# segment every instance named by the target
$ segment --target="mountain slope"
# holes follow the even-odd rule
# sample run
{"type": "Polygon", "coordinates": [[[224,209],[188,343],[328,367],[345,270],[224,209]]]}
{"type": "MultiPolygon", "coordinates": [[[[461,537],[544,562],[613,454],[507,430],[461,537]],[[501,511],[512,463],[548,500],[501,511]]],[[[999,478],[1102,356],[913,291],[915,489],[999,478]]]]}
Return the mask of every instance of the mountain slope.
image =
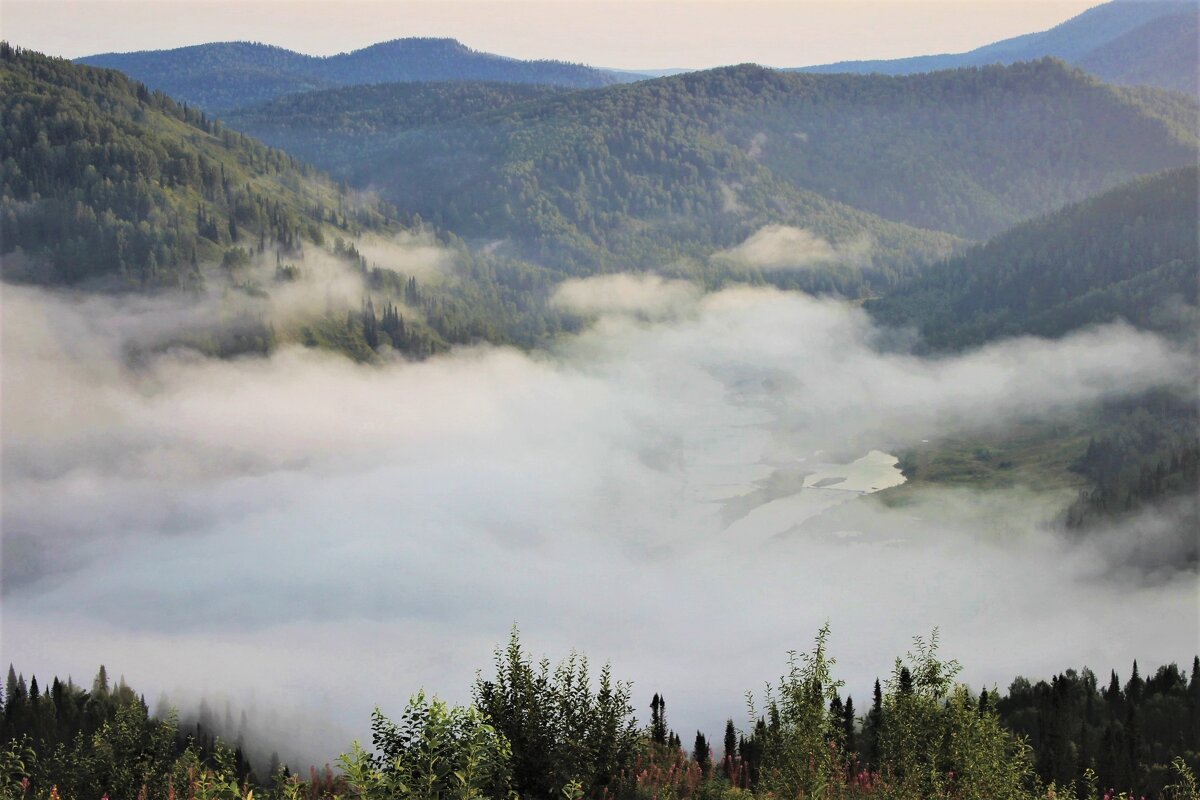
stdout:
{"type": "Polygon", "coordinates": [[[1089,52],[1077,61],[1080,67],[1113,83],[1121,85],[1149,85],[1193,94],[1197,93],[1197,65],[1200,61],[1197,52],[1200,47],[1200,15],[1189,13],[1160,17],[1089,52]]]}
{"type": "Polygon", "coordinates": [[[232,115],[235,125],[274,144],[291,148],[357,185],[376,189],[401,208],[469,238],[509,240],[534,257],[584,270],[626,264],[656,267],[734,247],[768,224],[801,227],[837,244],[868,238],[877,262],[890,260],[906,269],[945,252],[952,240],[930,234],[931,229],[977,239],[1139,175],[1194,161],[1196,137],[1185,125],[1196,103],[1164,92],[1115,89],[1056,61],[901,77],[788,74],[751,66],[733,67],[587,91],[481,101],[489,89],[460,90],[478,103],[440,103],[445,90],[415,87],[381,90],[377,98],[354,92],[363,105],[344,112],[339,91],[304,95],[232,115]],[[407,109],[443,109],[409,115],[393,108],[400,98],[407,109]]]}
{"type": "Polygon", "coordinates": [[[247,132],[308,162],[319,163],[327,170],[341,172],[353,166],[358,158],[369,158],[401,132],[431,125],[447,124],[466,117],[498,110],[508,106],[572,91],[566,88],[534,84],[454,81],[416,83],[391,83],[354,86],[290,95],[223,114],[222,118],[230,127],[247,132]]]}
{"type": "Polygon", "coordinates": [[[523,61],[475,51],[452,39],[411,38],[399,39],[328,57],[315,57],[260,43],[234,42],[214,43],[168,50],[100,54],[76,59],[77,63],[116,69],[172,96],[215,113],[266,101],[289,94],[337,86],[407,81],[480,80],[579,87],[601,86],[641,77],[611,73],[585,66],[553,61],[523,61]]]}
{"type": "Polygon", "coordinates": [[[1200,249],[1197,239],[1198,168],[1191,166],[1136,180],[1048,216],[1020,225],[982,245],[932,268],[888,297],[867,303],[868,310],[888,325],[915,325],[927,345],[935,349],[957,349],[1003,337],[1026,334],[1054,337],[1084,326],[1122,319],[1140,327],[1167,332],[1195,329],[1200,249]]]}
{"type": "Polygon", "coordinates": [[[1020,36],[990,44],[965,53],[932,55],[888,60],[852,61],[798,68],[805,72],[903,75],[962,67],[992,64],[1009,64],[1052,56],[1082,67],[1106,81],[1126,85],[1144,84],[1168,89],[1196,91],[1197,53],[1195,37],[1187,38],[1186,30],[1194,24],[1198,12],[1194,3],[1175,0],[1114,0],[1089,10],[1049,30],[1020,36]],[[1166,60],[1159,48],[1165,35],[1169,39],[1172,57],[1166,60]],[[1172,23],[1160,22],[1170,17],[1172,23]]]}
{"type": "Polygon", "coordinates": [[[133,285],[191,285],[200,279],[197,261],[215,258],[237,241],[272,242],[289,251],[305,240],[321,240],[324,228],[376,225],[383,218],[372,208],[359,206],[312,170],[279,151],[268,148],[113,71],[91,68],[15,48],[0,43],[0,113],[6,124],[0,131],[0,235],[6,278],[46,283],[68,283],[100,278],[133,285]]]}

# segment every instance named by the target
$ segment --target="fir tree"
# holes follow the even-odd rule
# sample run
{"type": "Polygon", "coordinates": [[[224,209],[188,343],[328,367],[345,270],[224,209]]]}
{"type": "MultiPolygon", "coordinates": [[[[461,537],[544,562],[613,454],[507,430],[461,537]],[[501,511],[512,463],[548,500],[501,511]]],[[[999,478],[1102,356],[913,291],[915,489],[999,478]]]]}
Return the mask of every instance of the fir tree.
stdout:
{"type": "Polygon", "coordinates": [[[702,775],[707,778],[711,770],[711,750],[708,741],[701,731],[697,731],[692,755],[693,759],[700,767],[702,775]]]}

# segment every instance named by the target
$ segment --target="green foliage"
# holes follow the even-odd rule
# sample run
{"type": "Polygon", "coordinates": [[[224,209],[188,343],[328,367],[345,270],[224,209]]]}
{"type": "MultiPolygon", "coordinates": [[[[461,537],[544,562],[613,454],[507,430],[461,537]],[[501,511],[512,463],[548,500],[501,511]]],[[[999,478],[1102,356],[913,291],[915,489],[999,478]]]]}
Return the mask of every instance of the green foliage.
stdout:
{"type": "Polygon", "coordinates": [[[947,253],[957,240],[934,230],[978,239],[1141,174],[1190,163],[1196,158],[1196,135],[1178,121],[1195,115],[1195,102],[1174,95],[1109,88],[1057,61],[904,77],[793,74],[743,65],[590,91],[511,99],[486,87],[455,90],[470,101],[437,105],[443,86],[356,90],[296,96],[278,105],[245,111],[237,123],[263,139],[308,155],[353,183],[379,186],[400,208],[468,238],[509,240],[524,257],[577,272],[682,263],[715,281],[729,275],[731,265],[707,261],[714,252],[737,245],[767,223],[799,226],[843,247],[869,240],[872,254],[865,266],[848,257],[841,269],[755,275],[785,286],[855,295],[883,292],[902,275],[947,253]],[[418,114],[396,114],[390,97],[401,96],[418,114]]]}
{"type": "Polygon", "coordinates": [[[0,797],[9,798],[80,800],[103,797],[167,800],[173,796],[171,786],[195,800],[241,800],[243,782],[252,778],[249,766],[239,751],[231,749],[202,730],[184,737],[173,714],[161,720],[150,716],[144,703],[122,680],[111,688],[102,667],[90,693],[55,678],[48,692],[37,692],[35,678],[25,690],[22,677],[8,681],[0,727],[0,797]]]}
{"type": "Polygon", "coordinates": [[[514,790],[523,797],[552,799],[557,797],[575,781],[590,796],[595,795],[624,769],[630,766],[637,751],[638,737],[629,699],[630,685],[613,679],[607,665],[602,669],[593,688],[587,659],[574,653],[552,670],[547,659],[535,665],[521,644],[515,627],[506,648],[495,651],[495,677],[487,681],[480,675],[474,686],[475,703],[511,745],[513,753],[512,773],[514,790]]]}
{"type": "Polygon", "coordinates": [[[885,298],[867,303],[867,308],[881,323],[916,326],[926,346],[933,349],[960,349],[1007,336],[1026,334],[1057,337],[1079,327],[1123,319],[1142,328],[1187,335],[1197,323],[1197,272],[1200,268],[1200,246],[1196,237],[1198,171],[1193,167],[1169,171],[1134,181],[1040,219],[1025,223],[962,255],[931,268],[885,298]]]}
{"type": "Polygon", "coordinates": [[[196,286],[201,282],[198,260],[218,258],[247,233],[289,252],[321,238],[322,225],[356,229],[383,224],[379,211],[346,196],[286,154],[265,147],[201,113],[114,72],[85,67],[0,43],[0,221],[0,253],[5,259],[5,278],[56,284],[103,280],[119,286],[196,286]]]}
{"type": "Polygon", "coordinates": [[[1136,677],[1136,668],[1123,689],[1114,672],[1105,686],[1090,669],[1068,670],[1047,681],[1032,682],[1019,676],[995,705],[1003,725],[1024,737],[1032,748],[1036,771],[1045,783],[1057,783],[1060,787],[1074,781],[1084,788],[1080,776],[1090,773],[1090,781],[1100,788],[1117,789],[1153,797],[1171,797],[1171,784],[1185,784],[1200,762],[1200,726],[1192,721],[1200,719],[1200,659],[1195,660],[1189,681],[1175,664],[1164,665],[1146,680],[1136,677]]]}
{"type": "Polygon", "coordinates": [[[410,699],[399,724],[393,723],[377,709],[372,716],[372,740],[377,754],[373,756],[362,750],[356,741],[351,752],[338,759],[352,795],[362,798],[413,798],[417,800],[472,800],[483,797],[502,798],[508,795],[510,750],[507,742],[474,707],[451,706],[435,698],[428,700],[420,693],[410,699]]]}
{"type": "MultiPolygon", "coordinates": [[[[797,657],[795,652],[789,653],[788,672],[780,680],[777,688],[767,687],[766,712],[769,721],[764,739],[760,744],[762,753],[758,788],[775,795],[789,797],[819,795],[836,779],[843,774],[849,765],[844,749],[844,734],[841,718],[830,714],[829,707],[843,683],[833,679],[832,668],[836,662],[827,652],[830,629],[828,623],[818,632],[813,651],[797,657]]],[[[756,716],[751,700],[751,717],[756,716]]]]}

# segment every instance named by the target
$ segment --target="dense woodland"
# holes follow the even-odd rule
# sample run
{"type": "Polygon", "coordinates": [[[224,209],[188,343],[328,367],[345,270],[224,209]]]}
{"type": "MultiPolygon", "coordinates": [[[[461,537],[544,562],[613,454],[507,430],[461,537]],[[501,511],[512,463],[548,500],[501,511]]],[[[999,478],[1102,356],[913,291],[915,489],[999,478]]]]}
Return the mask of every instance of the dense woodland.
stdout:
{"type": "Polygon", "coordinates": [[[1200,267],[1200,245],[1196,237],[1198,178],[1197,168],[1189,167],[1142,178],[1039,219],[1015,227],[980,246],[925,270],[922,275],[867,305],[877,319],[891,325],[916,327],[926,347],[937,350],[964,349],[1002,337],[1021,335],[1055,337],[1085,326],[1123,320],[1141,328],[1186,337],[1194,330],[1198,298],[1197,271],[1200,267]]]}
{"type": "Polygon", "coordinates": [[[665,693],[653,695],[648,724],[640,724],[631,703],[630,684],[614,677],[607,666],[594,675],[586,658],[575,653],[555,666],[533,660],[514,632],[507,646],[495,652],[494,675],[477,677],[471,706],[453,706],[417,692],[394,721],[377,709],[372,716],[370,749],[354,743],[332,767],[296,772],[276,760],[252,765],[244,758],[242,734],[217,736],[212,723],[181,726],[174,711],[157,718],[123,680],[113,685],[102,666],[89,691],[55,677],[47,688],[9,668],[0,723],[0,775],[5,798],[243,798],[252,790],[260,797],[571,798],[707,798],[800,797],[881,798],[1087,798],[1141,796],[1177,800],[1198,798],[1194,774],[1200,759],[1200,657],[1192,662],[1190,675],[1172,663],[1143,678],[1135,661],[1124,684],[1115,671],[1102,681],[1090,670],[1068,670],[1046,682],[1017,677],[1005,693],[984,689],[976,693],[955,680],[960,666],[939,656],[937,634],[915,647],[858,707],[835,676],[825,627],[810,652],[790,658],[786,673],[754,702],[744,724],[730,719],[723,731],[681,736],[671,728],[665,693]]]}
{"type": "MultiPolygon", "coordinates": [[[[1197,276],[1200,272],[1200,245],[1196,236],[1198,173],[1194,166],[1142,178],[1009,231],[961,255],[934,266],[888,296],[867,303],[868,310],[885,325],[916,327],[923,348],[935,351],[961,350],[1010,336],[1027,335],[1055,337],[1093,325],[1121,321],[1188,343],[1197,331],[1197,276]]],[[[1158,501],[1179,498],[1180,529],[1200,529],[1195,492],[1199,418],[1195,396],[1165,390],[1103,405],[1094,418],[1086,450],[1079,452],[1071,469],[1091,484],[1067,512],[1067,525],[1077,530],[1104,523],[1158,501]]],[[[1198,550],[1194,544],[1186,553],[1171,555],[1195,564],[1198,550]]]]}
{"type": "MultiPolygon", "coordinates": [[[[428,355],[452,344],[485,340],[531,345],[572,323],[545,305],[555,274],[541,267],[472,253],[445,235],[439,243],[454,254],[460,281],[417,289],[413,277],[367,260],[348,241],[365,231],[385,236],[403,230],[391,217],[393,209],[339,189],[315,170],[113,71],[84,67],[4,44],[0,46],[0,100],[4,120],[0,167],[0,239],[6,280],[109,290],[201,290],[215,279],[249,295],[267,297],[272,286],[253,282],[244,271],[256,259],[276,262],[275,283],[302,277],[305,252],[326,252],[345,261],[347,269],[363,274],[368,292],[362,314],[331,313],[292,333],[305,343],[328,345],[362,360],[374,357],[380,343],[368,336],[367,305],[404,304],[407,329],[388,343],[416,356],[428,355]]],[[[287,331],[273,331],[259,316],[242,314],[235,329],[183,338],[218,356],[269,351],[287,331]]]]}
{"type": "MultiPolygon", "coordinates": [[[[465,103],[459,120],[440,115],[421,126],[410,117],[366,131],[325,93],[289,98],[285,105],[244,110],[230,116],[240,128],[269,142],[289,147],[356,185],[376,186],[396,204],[470,240],[506,239],[529,258],[582,271],[631,265],[652,268],[707,260],[715,251],[736,245],[770,222],[800,226],[838,244],[868,237],[876,293],[953,245],[955,236],[978,239],[1141,174],[1195,161],[1194,100],[1162,92],[1111,88],[1059,62],[1049,61],[903,77],[790,74],[749,66],[725,68],[597,90],[556,94],[483,112],[465,103]]],[[[385,123],[389,94],[377,94],[379,109],[357,112],[385,123]]],[[[422,90],[395,88],[396,96],[449,93],[435,84],[422,90]]]]}
{"type": "Polygon", "coordinates": [[[475,51],[452,39],[406,37],[327,57],[311,56],[256,42],[222,42],[167,50],[100,54],[77,59],[78,63],[117,69],[155,89],[211,112],[220,112],[301,92],[334,87],[402,81],[448,81],[469,80],[582,88],[601,86],[632,79],[625,75],[576,64],[547,60],[523,61],[475,51]]]}
{"type": "Polygon", "coordinates": [[[356,231],[383,222],[379,209],[359,204],[282,151],[271,149],[116,72],[74,66],[69,62],[5,45],[0,46],[0,101],[4,120],[0,180],[0,222],[7,277],[62,285],[103,278],[133,286],[192,286],[200,280],[199,263],[238,243],[267,243],[288,253],[301,249],[305,242],[322,243],[327,228],[356,231]],[[25,259],[6,257],[20,249],[25,259]]]}

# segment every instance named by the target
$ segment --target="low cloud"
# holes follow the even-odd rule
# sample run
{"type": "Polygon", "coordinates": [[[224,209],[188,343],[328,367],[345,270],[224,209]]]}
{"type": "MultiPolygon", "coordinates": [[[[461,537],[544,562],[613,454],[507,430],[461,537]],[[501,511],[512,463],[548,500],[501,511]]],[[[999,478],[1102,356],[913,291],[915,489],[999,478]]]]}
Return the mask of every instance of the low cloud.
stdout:
{"type": "Polygon", "coordinates": [[[658,319],[674,315],[695,305],[700,296],[699,287],[686,281],[664,279],[659,275],[620,273],[565,281],[557,287],[551,301],[557,305],[584,314],[623,314],[640,315],[658,319]]]}
{"type": "Polygon", "coordinates": [[[713,254],[714,259],[738,266],[757,268],[769,271],[798,270],[837,264],[861,265],[869,259],[871,248],[870,240],[864,236],[849,242],[837,245],[805,229],[779,224],[765,225],[740,244],[713,254]]]}
{"type": "Polygon", "coordinates": [[[668,695],[673,728],[718,734],[727,714],[741,720],[742,693],[779,674],[787,649],[803,648],[823,621],[832,621],[840,674],[863,705],[872,679],[934,625],[976,686],[1086,663],[1102,667],[1190,658],[1195,645],[1177,632],[1195,628],[1195,573],[1122,569],[1119,530],[1093,541],[1065,538],[1051,524],[1070,498],[1035,486],[992,492],[902,489],[904,503],[866,492],[889,476],[887,453],[929,438],[1055,413],[1164,382],[1194,387],[1193,360],[1158,338],[1119,325],[1056,340],[1019,339],[940,360],[876,351],[870,319],[847,305],[772,291],[737,289],[703,297],[661,278],[607,278],[564,286],[560,300],[602,315],[595,327],[543,354],[480,346],[419,363],[358,365],[330,354],[288,346],[269,357],[218,361],[173,350],[130,364],[125,345],[189,309],[160,299],[125,304],[4,286],[3,348],[3,651],[24,673],[89,675],[102,662],[151,697],[225,693],[263,719],[284,706],[306,719],[302,741],[284,715],[256,727],[290,743],[292,758],[324,760],[364,732],[374,703],[393,713],[420,686],[458,701],[515,620],[535,653],[556,657],[577,646],[634,681],[639,709],[656,690],[668,695]]]}
{"type": "Polygon", "coordinates": [[[390,237],[384,237],[374,234],[365,234],[355,242],[357,248],[367,261],[369,266],[391,269],[416,277],[423,282],[444,278],[451,272],[454,262],[454,252],[438,242],[430,232],[405,231],[390,237]]]}

